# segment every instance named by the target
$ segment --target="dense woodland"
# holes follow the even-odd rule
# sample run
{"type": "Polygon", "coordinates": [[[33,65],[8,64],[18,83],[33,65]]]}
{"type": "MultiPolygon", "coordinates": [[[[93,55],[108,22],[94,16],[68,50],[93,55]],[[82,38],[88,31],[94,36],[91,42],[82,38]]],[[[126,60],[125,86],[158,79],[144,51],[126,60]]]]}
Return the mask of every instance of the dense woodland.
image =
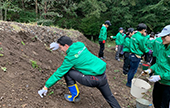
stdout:
{"type": "Polygon", "coordinates": [[[72,28],[81,31],[85,36],[89,36],[98,37],[99,32],[100,28],[104,22],[104,21],[109,20],[111,21],[112,25],[108,30],[108,36],[115,35],[118,31],[118,27],[123,27],[126,29],[130,27],[136,27],[138,23],[144,22],[143,23],[147,24],[148,28],[148,32],[154,31],[155,32],[161,31],[161,30],[165,25],[170,24],[170,0],[1,0],[0,7],[0,19],[6,21],[15,21],[25,23],[37,22],[39,24],[49,26],[57,26],[68,29],[72,28]]]}

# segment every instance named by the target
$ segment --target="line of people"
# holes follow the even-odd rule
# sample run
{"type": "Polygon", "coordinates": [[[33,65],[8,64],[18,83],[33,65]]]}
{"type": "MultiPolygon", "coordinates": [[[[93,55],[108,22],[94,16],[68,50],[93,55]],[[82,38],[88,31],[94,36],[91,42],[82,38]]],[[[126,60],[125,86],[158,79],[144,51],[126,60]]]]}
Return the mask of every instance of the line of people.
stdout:
{"type": "Polygon", "coordinates": [[[123,32],[123,28],[121,27],[120,26],[119,31],[116,36],[111,36],[112,39],[116,39],[116,45],[117,51],[115,55],[115,59],[119,61],[120,61],[120,55],[124,54],[124,57],[123,74],[127,75],[127,81],[126,86],[131,87],[132,80],[134,76],[137,71],[137,69],[142,58],[144,55],[146,63],[151,65],[150,69],[145,70],[141,73],[142,75],[149,74],[150,76],[149,81],[151,82],[155,82],[153,92],[153,103],[155,108],[170,108],[170,25],[164,27],[161,33],[157,34],[155,37],[153,32],[149,35],[146,34],[147,27],[144,23],[140,23],[137,27],[137,28],[136,32],[133,28],[129,28],[126,34],[126,36],[123,32]]]}
{"type": "MultiPolygon", "coordinates": [[[[111,92],[107,79],[106,72],[106,63],[101,59],[105,59],[103,51],[105,47],[105,43],[107,38],[107,28],[111,25],[110,21],[106,21],[102,26],[100,31],[99,40],[100,47],[99,54],[99,58],[92,54],[86,47],[82,42],[73,42],[69,37],[65,36],[60,37],[57,42],[50,45],[53,50],[57,50],[59,47],[61,51],[67,53],[62,64],[53,74],[46,82],[44,86],[38,93],[42,98],[47,94],[49,88],[57,82],[64,76],[66,83],[71,95],[65,93],[64,97],[67,101],[72,102],[76,102],[80,101],[80,92],[76,83],[77,82],[83,85],[91,87],[96,87],[101,93],[106,100],[112,108],[121,108],[119,104],[111,92]]],[[[153,74],[148,81],[152,82],[156,82],[154,86],[153,95],[153,103],[156,108],[168,108],[170,100],[170,25],[165,27],[160,34],[158,34],[159,38],[151,40],[146,39],[145,35],[147,27],[143,22],[137,26],[137,31],[135,34],[133,28],[129,28],[127,35],[123,34],[123,28],[119,29],[120,33],[116,34],[122,36],[124,49],[122,50],[125,52],[124,58],[126,58],[124,64],[124,69],[123,73],[128,74],[126,86],[131,87],[131,81],[137,71],[138,66],[142,56],[145,52],[151,54],[153,51],[153,56],[156,57],[156,63],[146,70],[141,73],[142,75],[154,73],[153,74]]],[[[120,46],[118,46],[118,50],[120,53],[120,46]]]]}

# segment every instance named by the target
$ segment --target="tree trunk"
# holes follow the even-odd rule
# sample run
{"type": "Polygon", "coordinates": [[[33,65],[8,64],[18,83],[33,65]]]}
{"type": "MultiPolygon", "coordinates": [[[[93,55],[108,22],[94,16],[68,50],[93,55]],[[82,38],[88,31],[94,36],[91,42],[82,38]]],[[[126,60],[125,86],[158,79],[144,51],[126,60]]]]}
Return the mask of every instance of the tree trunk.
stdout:
{"type": "Polygon", "coordinates": [[[24,0],[22,0],[22,9],[26,8],[25,7],[24,2],[24,0]]]}
{"type": "Polygon", "coordinates": [[[4,19],[6,22],[7,18],[7,8],[5,8],[5,19],[4,19]]]}
{"type": "Polygon", "coordinates": [[[36,15],[36,19],[38,15],[38,9],[37,5],[37,0],[35,1],[36,3],[35,3],[36,15]]]}
{"type": "MultiPolygon", "coordinates": [[[[43,3],[45,4],[44,11],[45,15],[47,12],[47,2],[43,3]]],[[[44,17],[46,20],[46,15],[44,17]]]]}
{"type": "MultiPolygon", "coordinates": [[[[0,11],[0,20],[3,20],[3,12],[1,8],[0,11]]],[[[0,7],[2,7],[2,1],[0,0],[0,7]]]]}

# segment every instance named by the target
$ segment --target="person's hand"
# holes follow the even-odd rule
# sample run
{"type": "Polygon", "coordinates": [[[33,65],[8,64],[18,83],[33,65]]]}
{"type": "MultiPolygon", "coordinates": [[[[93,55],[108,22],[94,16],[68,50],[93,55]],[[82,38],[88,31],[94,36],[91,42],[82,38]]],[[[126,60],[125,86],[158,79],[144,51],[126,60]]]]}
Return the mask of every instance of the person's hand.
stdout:
{"type": "Polygon", "coordinates": [[[38,91],[38,95],[39,94],[42,99],[44,94],[45,97],[48,91],[48,88],[44,86],[44,88],[42,88],[42,89],[38,91]]]}
{"type": "Polygon", "coordinates": [[[57,50],[59,48],[59,44],[55,42],[54,42],[50,44],[50,49],[55,50],[57,50]]]}
{"type": "Polygon", "coordinates": [[[101,41],[104,43],[105,43],[105,40],[101,41]]]}
{"type": "Polygon", "coordinates": [[[143,75],[143,76],[147,74],[150,74],[151,73],[151,69],[147,69],[147,70],[142,71],[141,75],[143,75]]]}
{"type": "Polygon", "coordinates": [[[152,50],[149,49],[149,52],[147,53],[152,54],[152,50]]]}
{"type": "Polygon", "coordinates": [[[160,75],[154,75],[149,78],[147,79],[151,82],[156,82],[160,80],[161,80],[161,79],[160,75]]]}

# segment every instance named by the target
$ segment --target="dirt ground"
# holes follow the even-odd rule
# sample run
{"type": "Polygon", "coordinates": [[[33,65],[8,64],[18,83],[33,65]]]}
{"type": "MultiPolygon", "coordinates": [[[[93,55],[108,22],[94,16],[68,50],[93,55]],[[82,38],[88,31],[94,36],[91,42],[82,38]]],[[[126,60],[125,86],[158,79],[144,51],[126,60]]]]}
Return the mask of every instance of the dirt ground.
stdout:
{"type": "MultiPolygon", "coordinates": [[[[37,93],[44,85],[46,81],[56,70],[61,64],[64,58],[64,54],[60,51],[53,51],[53,52],[48,49],[49,43],[53,42],[59,37],[63,35],[67,35],[71,37],[75,41],[80,41],[84,42],[87,47],[93,54],[97,55],[99,50],[99,45],[91,42],[80,33],[77,31],[70,31],[52,28],[48,31],[49,27],[32,26],[23,24],[8,22],[0,22],[0,67],[1,65],[0,74],[0,86],[1,90],[0,95],[0,108],[110,108],[110,107],[101,94],[96,88],[85,87],[85,86],[78,84],[81,95],[81,101],[77,103],[70,103],[64,100],[63,94],[70,93],[66,86],[64,79],[63,79],[58,82],[52,87],[50,88],[46,97],[42,98],[37,93]]],[[[107,64],[107,70],[106,72],[111,89],[113,94],[120,104],[122,108],[135,108],[135,99],[130,93],[130,88],[125,86],[127,77],[122,74],[123,61],[118,62],[114,59],[115,53],[114,48],[113,47],[109,48],[106,48],[105,53],[106,59],[104,60],[107,64]]],[[[152,90],[149,90],[145,98],[151,101],[151,94],[152,90]]],[[[137,77],[141,71],[140,67],[136,75],[137,77]]]]}

